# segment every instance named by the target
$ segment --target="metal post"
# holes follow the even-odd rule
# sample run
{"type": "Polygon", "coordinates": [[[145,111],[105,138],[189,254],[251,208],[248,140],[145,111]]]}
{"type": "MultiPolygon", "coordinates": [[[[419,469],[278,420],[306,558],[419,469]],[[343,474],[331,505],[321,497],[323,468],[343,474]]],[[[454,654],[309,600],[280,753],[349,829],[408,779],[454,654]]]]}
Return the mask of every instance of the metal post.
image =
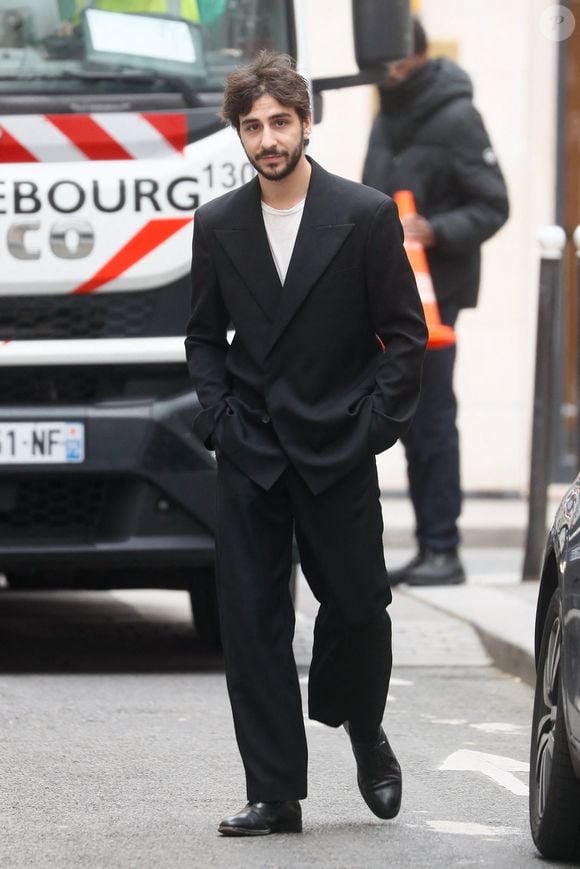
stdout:
{"type": "Polygon", "coordinates": [[[580,340],[580,226],[577,226],[574,232],[573,237],[576,250],[576,353],[576,382],[575,386],[576,400],[576,468],[580,471],[580,346],[579,348],[580,340]]]}
{"type": "Polygon", "coordinates": [[[539,579],[546,539],[546,516],[551,440],[551,399],[553,380],[553,351],[556,297],[561,281],[561,261],[566,242],[565,230],[558,226],[546,226],[539,232],[539,240],[541,251],[536,348],[536,359],[533,409],[528,521],[523,570],[523,580],[539,579]]]}

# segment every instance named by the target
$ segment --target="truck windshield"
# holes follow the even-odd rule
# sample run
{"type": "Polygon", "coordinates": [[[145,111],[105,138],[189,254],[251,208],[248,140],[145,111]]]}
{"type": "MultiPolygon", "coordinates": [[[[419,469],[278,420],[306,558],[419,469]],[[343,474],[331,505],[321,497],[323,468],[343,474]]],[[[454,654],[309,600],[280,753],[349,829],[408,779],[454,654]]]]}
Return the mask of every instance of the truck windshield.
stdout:
{"type": "Polygon", "coordinates": [[[20,3],[13,0],[0,0],[0,94],[54,94],[119,93],[157,91],[161,88],[203,92],[221,91],[226,75],[264,48],[293,53],[292,0],[46,0],[20,3]]]}

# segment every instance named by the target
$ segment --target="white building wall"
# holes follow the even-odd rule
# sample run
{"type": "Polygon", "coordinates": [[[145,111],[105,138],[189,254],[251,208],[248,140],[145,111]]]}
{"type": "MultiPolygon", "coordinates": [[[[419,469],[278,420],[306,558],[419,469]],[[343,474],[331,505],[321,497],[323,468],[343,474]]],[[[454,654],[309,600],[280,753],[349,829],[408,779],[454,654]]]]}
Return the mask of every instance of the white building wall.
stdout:
{"type": "MultiPolygon", "coordinates": [[[[485,0],[422,0],[422,18],[431,41],[456,44],[458,61],[474,80],[475,102],[484,118],[508,184],[512,214],[507,225],[484,246],[482,284],[478,309],[462,311],[458,325],[458,360],[455,383],[460,406],[459,421],[461,438],[463,487],[467,491],[525,491],[528,483],[538,277],[538,227],[554,221],[557,43],[545,37],[539,26],[540,16],[551,0],[485,0]]],[[[324,121],[316,129],[309,152],[329,170],[360,181],[367,139],[375,106],[374,89],[365,87],[324,94],[324,121]]],[[[356,71],[349,25],[350,0],[305,0],[310,67],[315,77],[356,71]]],[[[405,488],[405,466],[402,448],[398,445],[379,459],[382,488],[397,491],[405,488]]]]}

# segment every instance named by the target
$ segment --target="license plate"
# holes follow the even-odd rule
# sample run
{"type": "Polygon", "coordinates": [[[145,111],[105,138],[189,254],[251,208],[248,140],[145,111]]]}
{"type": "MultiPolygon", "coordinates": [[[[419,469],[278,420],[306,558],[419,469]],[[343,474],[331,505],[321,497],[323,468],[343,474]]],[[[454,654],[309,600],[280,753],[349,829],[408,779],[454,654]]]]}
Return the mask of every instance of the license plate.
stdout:
{"type": "Polygon", "coordinates": [[[35,464],[80,463],[84,462],[84,424],[76,422],[15,422],[13,423],[0,423],[0,465],[11,464],[35,464]]]}

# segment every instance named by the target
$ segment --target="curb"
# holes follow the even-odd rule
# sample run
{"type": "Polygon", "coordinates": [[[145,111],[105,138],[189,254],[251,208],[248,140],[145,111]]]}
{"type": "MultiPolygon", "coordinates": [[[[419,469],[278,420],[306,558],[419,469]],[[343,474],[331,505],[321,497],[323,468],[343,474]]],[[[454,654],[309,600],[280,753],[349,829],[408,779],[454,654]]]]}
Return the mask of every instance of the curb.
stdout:
{"type": "Polygon", "coordinates": [[[484,648],[497,668],[525,682],[533,688],[536,682],[536,673],[534,656],[517,644],[505,640],[480,628],[477,624],[471,624],[478,635],[484,648]]]}
{"type": "Polygon", "coordinates": [[[398,587],[402,593],[469,624],[477,633],[486,652],[499,669],[534,686],[535,682],[534,633],[536,605],[530,599],[527,585],[525,596],[521,591],[521,586],[474,585],[468,583],[462,586],[416,587],[402,585],[398,587]]]}

